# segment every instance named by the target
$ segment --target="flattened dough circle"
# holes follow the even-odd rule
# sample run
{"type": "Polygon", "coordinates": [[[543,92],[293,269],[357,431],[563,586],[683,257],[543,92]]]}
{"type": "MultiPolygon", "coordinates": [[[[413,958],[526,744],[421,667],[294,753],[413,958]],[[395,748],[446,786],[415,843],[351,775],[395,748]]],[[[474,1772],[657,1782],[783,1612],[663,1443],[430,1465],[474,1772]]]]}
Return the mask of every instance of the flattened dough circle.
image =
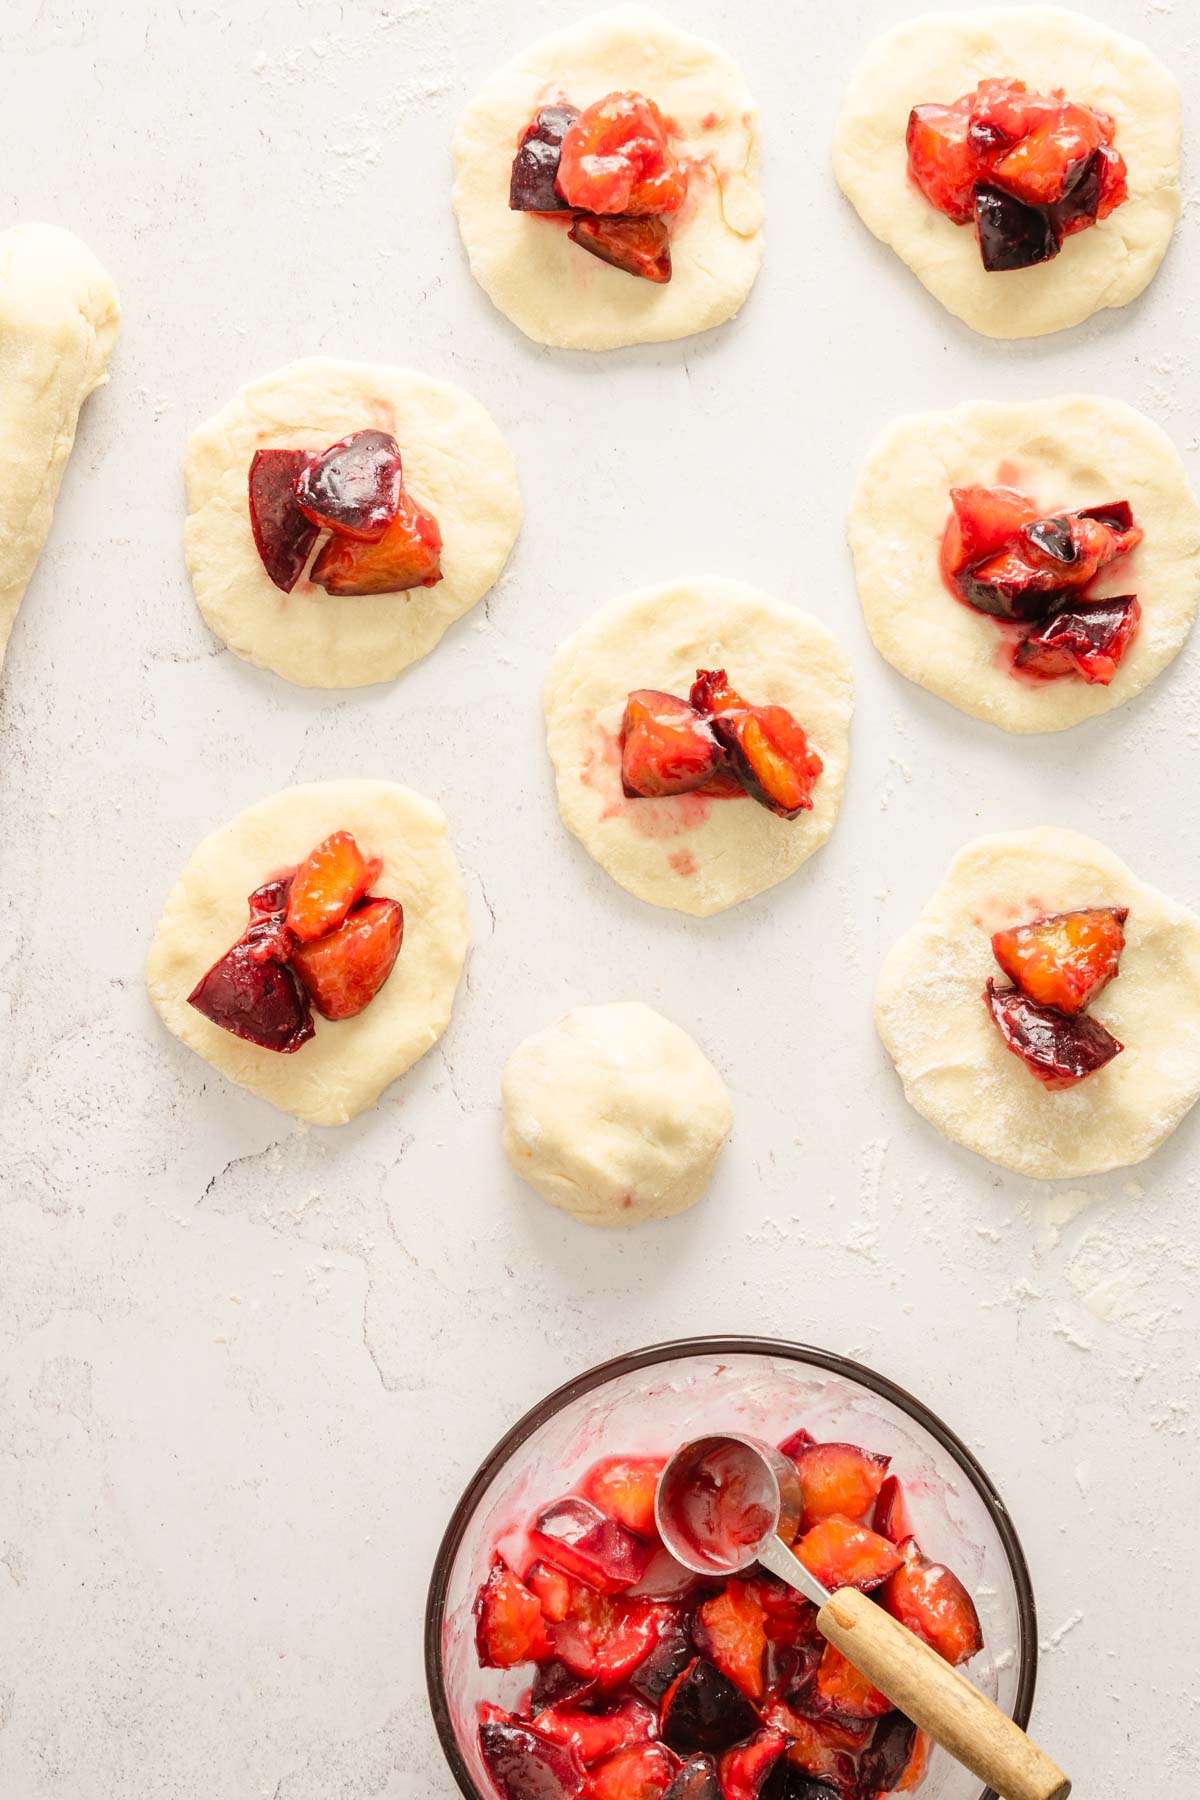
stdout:
{"type": "Polygon", "coordinates": [[[821,622],[737,582],[702,576],[661,584],[609,602],[558,648],[543,689],[548,745],[555,770],[559,805],[563,820],[597,862],[627,891],[650,904],[708,917],[752,897],[786,878],[825,842],[836,823],[847,766],[852,683],[848,658],[821,622]],[[626,698],[634,688],[656,688],[686,697],[698,668],[725,668],[735,688],[757,703],[783,704],[793,712],[825,764],[809,812],[785,821],[747,797],[712,799],[692,794],[653,799],[626,799],[621,790],[619,734],[626,698]]]}
{"type": "Polygon", "coordinates": [[[961,710],[1014,733],[1059,731],[1120,705],[1146,687],[1177,655],[1188,636],[1200,598],[1200,511],[1178,453],[1162,429],[1123,402],[1096,396],[1077,395],[1032,402],[968,404],[945,412],[905,416],[886,428],[869,453],[850,510],[848,530],[860,600],[875,647],[900,673],[961,710]],[[1050,511],[1127,499],[1146,534],[1143,544],[1095,585],[1094,595],[1136,592],[1143,611],[1140,627],[1109,686],[1093,685],[1072,677],[1043,682],[1013,676],[1005,662],[1003,632],[996,621],[955,600],[942,581],[938,558],[953,486],[1013,485],[1050,511]]]}
{"type": "Polygon", "coordinates": [[[86,397],[107,379],[105,370],[118,330],[119,305],[113,284],[93,254],[71,233],[47,224],[21,224],[0,233],[0,666],[21,600],[50,528],[59,485],[74,442],[79,412],[86,397]]]}
{"type": "Polygon", "coordinates": [[[464,113],[454,134],[454,208],[473,275],[501,312],[538,344],[596,350],[683,338],[722,323],[737,313],[755,281],[762,255],[757,111],[739,69],[722,50],[638,6],[622,6],[541,38],[496,72],[464,113]],[[520,135],[539,105],[563,96],[582,109],[614,89],[643,91],[673,123],[680,155],[694,160],[687,201],[672,226],[672,280],[659,286],[608,266],[567,240],[565,229],[508,208],[509,172],[520,135]]]}
{"type": "Polygon", "coordinates": [[[1104,308],[1125,306],[1147,287],[1163,258],[1180,212],[1179,169],[1182,104],[1174,77],[1143,45],[1082,14],[1056,7],[1034,6],[925,14],[898,26],[872,44],[848,84],[834,139],[834,165],[839,184],[873,234],[892,248],[945,308],[985,335],[998,338],[1033,337],[1075,326],[1104,308]],[[1129,199],[1106,220],[1069,238],[1057,259],[1031,269],[989,274],[982,265],[973,228],[957,226],[934,208],[908,178],[905,133],[912,106],[929,102],[953,102],[986,77],[1012,77],[1036,91],[1064,90],[1070,99],[1100,108],[1117,121],[1116,145],[1129,167],[1129,199]]]}
{"type": "Polygon", "coordinates": [[[458,387],[403,368],[312,357],[286,366],[244,387],[189,438],[185,463],[188,505],[184,547],[198,605],[209,627],[239,655],[303,687],[348,688],[389,680],[433,649],[449,625],[475,605],[498,579],[521,523],[521,502],[514,462],[495,423],[479,402],[458,387]],[[394,594],[332,597],[303,577],[289,596],[270,582],[254,544],[248,512],[247,477],[253,454],[261,447],[323,448],[356,429],[387,429],[400,443],[406,487],[438,518],[444,542],[440,583],[394,594]]]}
{"type": "Polygon", "coordinates": [[[197,846],[169,897],[149,952],[147,978],[151,1000],[170,1031],[224,1075],[301,1120],[320,1125],[342,1124],[375,1102],[385,1088],[430,1049],[446,1029],[468,944],[463,884],[440,808],[410,789],[387,781],[347,780],[287,788],[248,808],[197,846]],[[290,1056],[263,1050],[220,1029],[188,1004],[186,998],[202,975],[241,934],[247,924],[247,896],[266,879],[295,865],[329,834],[349,829],[366,853],[383,858],[383,869],[371,892],[398,899],[404,907],[404,941],[392,974],[365,1011],[351,1019],[331,1023],[314,1014],[315,1037],[290,1056]]]}
{"type": "Polygon", "coordinates": [[[978,838],[960,852],[914,926],[892,947],[879,974],[875,1007],[877,1027],[914,1108],[948,1138],[1005,1168],[1034,1178],[1083,1177],[1144,1160],[1175,1129],[1200,1094],[1200,917],[1140,880],[1103,844],[1075,832],[1044,827],[978,838]],[[1090,1010],[1126,1047],[1108,1066],[1067,1090],[1048,1092],[1004,1044],[983,1002],[988,976],[1003,981],[989,945],[992,932],[1038,916],[1093,905],[1130,908],[1119,974],[1099,995],[1090,1010]]]}

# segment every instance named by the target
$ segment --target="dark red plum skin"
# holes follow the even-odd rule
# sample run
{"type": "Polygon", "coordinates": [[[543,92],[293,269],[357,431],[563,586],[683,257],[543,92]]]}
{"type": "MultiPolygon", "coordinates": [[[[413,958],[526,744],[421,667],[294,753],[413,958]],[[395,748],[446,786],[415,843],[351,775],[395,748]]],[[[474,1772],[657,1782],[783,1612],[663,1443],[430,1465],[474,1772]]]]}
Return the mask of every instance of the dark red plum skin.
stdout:
{"type": "Polygon", "coordinates": [[[261,934],[275,931],[273,919],[252,928],[206,972],[188,997],[188,1003],[217,1026],[258,1047],[284,1054],[294,1053],[312,1038],[315,1030],[307,996],[289,964],[277,960],[261,934]]]}
{"type": "Polygon", "coordinates": [[[664,1696],[660,1728],[663,1741],[674,1750],[685,1753],[701,1750],[713,1752],[722,1751],[752,1734],[758,1722],[755,1711],[741,1693],[711,1662],[697,1656],[687,1667],[664,1696]]]}
{"type": "Polygon", "coordinates": [[[535,1523],[533,1538],[543,1554],[558,1566],[607,1593],[615,1594],[630,1589],[643,1577],[654,1550],[651,1545],[605,1515],[589,1501],[569,1496],[544,1510],[535,1523]]]}
{"type": "Polygon", "coordinates": [[[396,440],[390,433],[374,429],[360,431],[340,440],[316,458],[309,459],[296,478],[295,497],[302,512],[318,529],[326,529],[367,542],[379,541],[396,515],[403,489],[402,459],[396,440]]]}
{"type": "Polygon", "coordinates": [[[576,108],[565,104],[541,107],[528,127],[512,164],[509,203],[510,211],[554,212],[571,210],[559,194],[556,185],[563,138],[579,114],[576,108]]]}
{"type": "Polygon", "coordinates": [[[301,511],[295,497],[295,480],[309,461],[310,453],[304,450],[260,449],[251,461],[248,480],[248,500],[250,521],[255,544],[269,578],[283,593],[290,593],[298,582],[320,531],[301,511]]]}
{"type": "Polygon", "coordinates": [[[583,1769],[573,1749],[544,1738],[522,1723],[487,1722],[480,1727],[480,1749],[489,1774],[503,1800],[572,1800],[583,1793],[585,1785],[583,1769]]]}
{"type": "MultiPolygon", "coordinates": [[[[1015,667],[1050,679],[1076,671],[1084,673],[1089,662],[1097,658],[1110,658],[1118,664],[1133,634],[1135,596],[1129,595],[1067,607],[1056,613],[1022,641],[1014,657],[1015,667]]],[[[1105,678],[1092,673],[1091,680],[1105,678]]]]}
{"type": "Polygon", "coordinates": [[[1028,206],[1000,188],[980,183],[975,190],[975,217],[981,255],[985,269],[991,272],[1011,271],[1047,262],[1057,256],[1061,248],[1061,236],[1047,209],[1028,206]]]}
{"type": "Polygon", "coordinates": [[[1125,1047],[1096,1020],[1085,1014],[1070,1016],[1030,1000],[1016,989],[998,989],[990,979],[983,997],[1007,1047],[1023,1061],[1032,1074],[1051,1090],[1071,1086],[1107,1065],[1125,1047]]]}

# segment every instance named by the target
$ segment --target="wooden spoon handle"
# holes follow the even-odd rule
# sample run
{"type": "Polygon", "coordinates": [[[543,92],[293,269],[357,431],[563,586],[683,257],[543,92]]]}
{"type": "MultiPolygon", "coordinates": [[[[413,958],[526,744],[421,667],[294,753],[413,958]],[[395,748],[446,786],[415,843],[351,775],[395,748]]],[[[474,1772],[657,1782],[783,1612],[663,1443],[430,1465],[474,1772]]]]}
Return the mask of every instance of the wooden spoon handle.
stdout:
{"type": "Polygon", "coordinates": [[[1006,1800],[1065,1800],[1072,1788],[1068,1778],[1023,1731],[951,1665],[863,1593],[846,1587],[835,1592],[818,1613],[817,1626],[845,1657],[922,1729],[1006,1800]]]}

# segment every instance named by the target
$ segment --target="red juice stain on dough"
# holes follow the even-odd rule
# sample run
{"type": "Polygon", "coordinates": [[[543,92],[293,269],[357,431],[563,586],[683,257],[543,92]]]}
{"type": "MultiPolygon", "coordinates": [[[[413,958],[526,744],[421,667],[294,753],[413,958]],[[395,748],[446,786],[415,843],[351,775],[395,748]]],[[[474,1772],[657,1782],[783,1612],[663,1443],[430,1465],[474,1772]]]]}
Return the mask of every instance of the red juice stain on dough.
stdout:
{"type": "Polygon", "coordinates": [[[672,870],[681,877],[687,878],[695,875],[697,871],[697,865],[694,857],[689,850],[677,850],[669,854],[667,860],[672,870]]]}
{"type": "Polygon", "coordinates": [[[759,1543],[772,1525],[773,1514],[764,1485],[764,1471],[760,1457],[732,1439],[715,1442],[690,1466],[684,1479],[669,1493],[670,1520],[679,1537],[694,1553],[696,1562],[723,1570],[741,1565],[748,1548],[759,1543]]]}
{"type": "Polygon", "coordinates": [[[670,838],[699,827],[709,818],[714,802],[743,797],[741,788],[732,786],[730,791],[697,792],[654,798],[628,798],[622,792],[620,780],[620,736],[595,722],[596,741],[585,749],[579,772],[580,782],[606,798],[600,814],[601,821],[617,817],[625,819],[636,833],[650,839],[670,838]]]}
{"type": "Polygon", "coordinates": [[[996,474],[996,485],[1022,491],[1021,484],[1026,478],[1020,466],[1011,460],[1004,460],[998,464],[996,474]]]}

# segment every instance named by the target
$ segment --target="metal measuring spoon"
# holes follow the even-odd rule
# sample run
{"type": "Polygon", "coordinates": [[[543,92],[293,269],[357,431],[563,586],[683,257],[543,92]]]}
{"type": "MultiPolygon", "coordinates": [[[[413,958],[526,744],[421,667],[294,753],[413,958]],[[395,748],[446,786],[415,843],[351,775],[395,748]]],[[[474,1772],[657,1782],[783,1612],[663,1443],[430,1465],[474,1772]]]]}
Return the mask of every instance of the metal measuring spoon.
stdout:
{"type": "Polygon", "coordinates": [[[791,1549],[804,1510],[800,1484],[793,1461],[765,1442],[738,1434],[716,1434],[690,1441],[677,1450],[662,1470],[656,1491],[655,1516],[661,1539],[672,1556],[693,1574],[734,1575],[758,1563],[817,1606],[817,1629],[894,1705],[1005,1800],[1067,1800],[1072,1783],[1031,1739],[955,1668],[858,1589],[844,1587],[832,1592],[813,1576],[791,1549]]]}

